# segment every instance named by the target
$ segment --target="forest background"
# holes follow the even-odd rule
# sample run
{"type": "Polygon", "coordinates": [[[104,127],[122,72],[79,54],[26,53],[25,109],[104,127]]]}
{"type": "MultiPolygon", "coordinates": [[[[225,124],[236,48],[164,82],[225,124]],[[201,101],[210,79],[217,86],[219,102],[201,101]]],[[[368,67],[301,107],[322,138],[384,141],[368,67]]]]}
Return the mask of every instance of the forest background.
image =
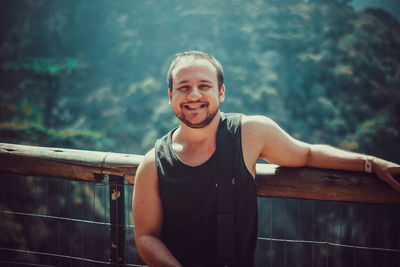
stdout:
{"type": "MultiPolygon", "coordinates": [[[[166,73],[175,53],[191,50],[200,50],[212,53],[222,63],[225,72],[226,98],[221,111],[268,115],[291,135],[300,140],[313,143],[323,143],[400,162],[400,24],[400,4],[395,1],[299,0],[271,1],[193,1],[162,0],[136,1],[19,0],[0,2],[0,142],[138,154],[143,154],[153,146],[156,140],[178,124],[168,104],[166,73]]],[[[64,196],[49,193],[60,185],[40,179],[17,179],[13,176],[3,174],[1,202],[2,210],[19,210],[22,202],[47,214],[68,202],[64,196]],[[39,204],[45,193],[51,205],[43,207],[39,204]],[[13,202],[9,200],[7,192],[12,192],[13,202]],[[48,187],[44,191],[37,187],[48,187]]],[[[34,242],[39,248],[41,240],[52,235],[49,225],[38,227],[45,230],[39,232],[27,227],[25,220],[17,216],[3,216],[2,225],[11,231],[2,231],[0,237],[3,246],[20,247],[34,242]]],[[[84,200],[93,201],[93,191],[87,186],[78,184],[74,187],[73,206],[91,207],[84,200]]],[[[40,256],[28,256],[32,262],[40,262],[40,256]]],[[[391,230],[391,222],[386,222],[387,229],[391,230]]],[[[95,212],[100,212],[102,208],[100,203],[95,212]]]]}

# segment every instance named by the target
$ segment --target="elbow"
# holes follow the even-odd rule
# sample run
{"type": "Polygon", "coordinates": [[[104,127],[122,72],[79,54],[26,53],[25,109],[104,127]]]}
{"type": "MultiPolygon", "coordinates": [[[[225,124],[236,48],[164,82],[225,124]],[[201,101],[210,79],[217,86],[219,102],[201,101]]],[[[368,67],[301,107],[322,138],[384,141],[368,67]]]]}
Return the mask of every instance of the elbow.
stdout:
{"type": "Polygon", "coordinates": [[[155,240],[153,239],[160,240],[160,235],[156,233],[140,233],[135,230],[134,232],[134,236],[137,244],[145,244],[151,240],[155,240]]]}
{"type": "Polygon", "coordinates": [[[147,234],[139,235],[135,234],[135,242],[138,252],[138,253],[143,259],[147,258],[147,255],[150,254],[153,249],[153,248],[155,245],[155,243],[159,242],[159,238],[152,235],[145,235],[147,234]]]}
{"type": "Polygon", "coordinates": [[[143,247],[147,247],[147,244],[154,242],[154,240],[160,240],[160,235],[158,231],[151,231],[147,232],[141,231],[137,231],[137,229],[135,229],[134,232],[135,242],[138,248],[138,250],[143,247]]]}

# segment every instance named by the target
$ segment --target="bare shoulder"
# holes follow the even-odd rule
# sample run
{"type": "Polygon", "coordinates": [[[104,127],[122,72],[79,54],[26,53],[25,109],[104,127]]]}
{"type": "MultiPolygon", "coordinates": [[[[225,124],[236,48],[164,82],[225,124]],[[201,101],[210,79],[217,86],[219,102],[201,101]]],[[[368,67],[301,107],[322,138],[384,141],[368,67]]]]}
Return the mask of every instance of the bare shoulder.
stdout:
{"type": "Polygon", "coordinates": [[[265,116],[243,116],[242,123],[242,142],[244,151],[249,150],[253,153],[255,153],[254,157],[259,157],[262,149],[268,141],[275,139],[275,137],[281,133],[279,126],[271,119],[265,116]]]}
{"type": "Polygon", "coordinates": [[[264,138],[271,135],[269,134],[275,126],[277,124],[267,117],[263,116],[243,116],[242,121],[242,150],[246,167],[255,178],[255,169],[256,163],[262,152],[268,138],[264,138]]]}
{"type": "Polygon", "coordinates": [[[253,138],[258,136],[259,135],[265,136],[265,134],[272,133],[277,130],[279,129],[279,127],[273,120],[268,117],[259,115],[255,115],[253,116],[243,116],[242,123],[242,131],[244,134],[253,138]]]}
{"type": "Polygon", "coordinates": [[[243,120],[242,129],[243,133],[242,140],[243,146],[247,145],[251,150],[252,153],[265,160],[272,163],[284,166],[303,166],[309,149],[309,144],[296,140],[287,133],[276,123],[270,118],[263,116],[246,116],[243,120]],[[287,156],[291,154],[291,158],[287,156]]]}
{"type": "Polygon", "coordinates": [[[141,161],[138,168],[135,179],[135,184],[140,183],[144,183],[142,182],[149,183],[149,182],[153,183],[157,182],[157,175],[155,157],[155,149],[153,148],[145,154],[145,155],[141,161]]]}
{"type": "Polygon", "coordinates": [[[143,159],[140,164],[141,166],[143,163],[143,166],[154,166],[155,168],[155,149],[153,148],[144,155],[143,159]]]}
{"type": "Polygon", "coordinates": [[[152,235],[159,236],[161,228],[162,216],[161,202],[158,189],[158,183],[154,149],[153,149],[146,153],[139,166],[136,175],[132,201],[133,213],[135,228],[135,235],[138,241],[141,236],[152,235]]]}

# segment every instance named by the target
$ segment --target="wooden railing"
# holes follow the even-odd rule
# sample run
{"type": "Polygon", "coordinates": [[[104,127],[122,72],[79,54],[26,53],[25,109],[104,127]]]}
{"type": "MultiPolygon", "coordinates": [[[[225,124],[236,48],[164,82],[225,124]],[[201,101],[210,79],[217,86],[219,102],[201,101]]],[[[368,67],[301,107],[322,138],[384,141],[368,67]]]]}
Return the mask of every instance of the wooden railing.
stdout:
{"type": "MultiPolygon", "coordinates": [[[[45,176],[92,182],[102,182],[106,175],[108,176],[110,212],[110,260],[114,266],[124,265],[125,238],[124,187],[125,179],[129,184],[133,184],[137,168],[142,158],[140,155],[127,154],[56,148],[41,147],[0,143],[0,171],[7,173],[34,176],[45,176]]],[[[373,174],[354,172],[308,168],[286,168],[268,164],[257,164],[256,175],[258,197],[282,197],[321,200],[346,201],[352,202],[400,205],[400,193],[395,191],[373,174]]]]}
{"type": "MultiPolygon", "coordinates": [[[[368,203],[393,204],[400,205],[400,193],[395,191],[388,185],[380,180],[373,174],[354,172],[308,168],[287,168],[269,164],[257,164],[256,172],[257,190],[259,196],[270,197],[285,197],[309,199],[344,201],[368,203]]],[[[100,182],[106,174],[125,178],[129,184],[133,184],[136,171],[143,156],[138,155],[57,148],[41,147],[0,143],[0,171],[16,174],[58,177],[70,179],[76,179],[96,182],[100,182]]]]}

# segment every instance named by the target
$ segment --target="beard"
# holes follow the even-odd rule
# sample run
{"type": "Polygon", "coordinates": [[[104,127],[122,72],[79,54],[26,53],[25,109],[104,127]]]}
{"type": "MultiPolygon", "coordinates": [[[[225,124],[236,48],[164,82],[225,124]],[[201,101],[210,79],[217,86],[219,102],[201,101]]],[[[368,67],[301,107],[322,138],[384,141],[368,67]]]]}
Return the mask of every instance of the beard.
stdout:
{"type": "MultiPolygon", "coordinates": [[[[184,109],[183,105],[184,104],[180,105],[180,110],[175,110],[173,109],[174,114],[178,117],[180,121],[189,127],[195,129],[203,128],[209,125],[215,117],[217,114],[219,110],[219,104],[215,109],[211,110],[207,110],[206,116],[205,117],[202,121],[195,123],[191,122],[189,118],[187,118],[187,117],[182,110],[184,109]]],[[[206,109],[208,106],[207,104],[206,109]]]]}

